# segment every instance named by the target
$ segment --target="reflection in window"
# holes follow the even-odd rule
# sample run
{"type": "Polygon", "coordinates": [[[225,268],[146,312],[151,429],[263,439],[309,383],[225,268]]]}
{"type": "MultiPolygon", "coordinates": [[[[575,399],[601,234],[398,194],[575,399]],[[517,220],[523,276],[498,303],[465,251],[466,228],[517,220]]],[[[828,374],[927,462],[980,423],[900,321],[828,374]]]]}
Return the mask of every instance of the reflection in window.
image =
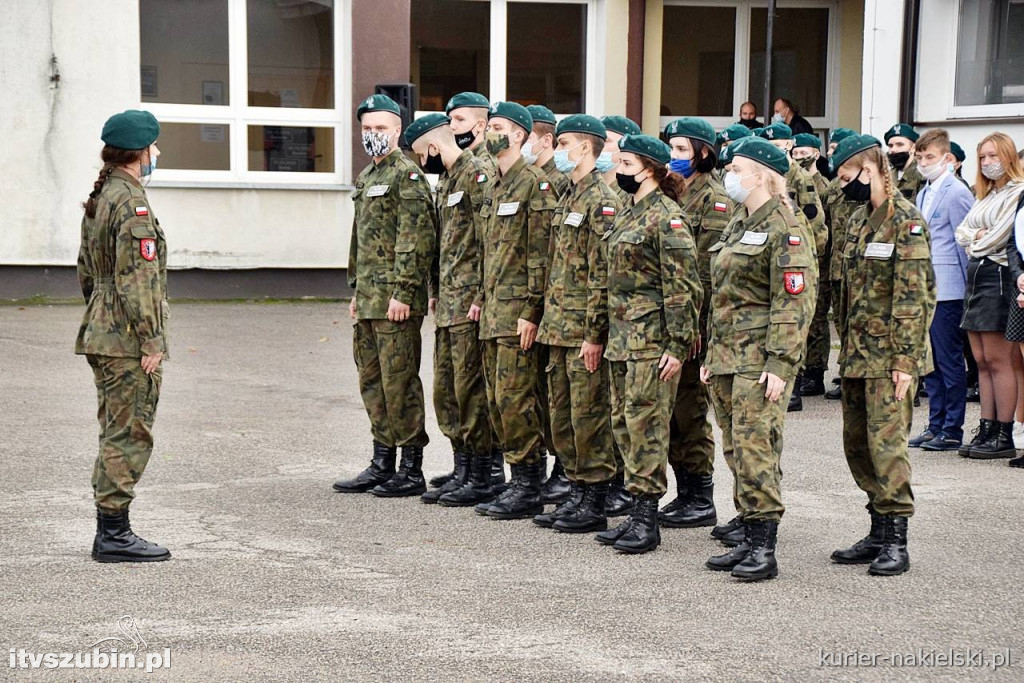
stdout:
{"type": "Polygon", "coordinates": [[[558,114],[584,112],[584,81],[585,77],[587,6],[579,4],[510,2],[507,11],[507,99],[526,105],[542,103],[558,114]]]}
{"type": "Polygon", "coordinates": [[[735,41],[736,9],[732,7],[707,7],[666,5],[664,9],[664,36],[662,51],[662,73],[661,116],[738,116],[738,112],[733,112],[733,83],[735,63],[735,41]]]}
{"type": "Polygon", "coordinates": [[[250,106],[275,107],[334,108],[333,29],[333,0],[247,0],[248,57],[248,102],[250,106]]]}
{"type": "MultiPolygon", "coordinates": [[[[802,116],[824,116],[826,112],[826,82],[829,27],[829,10],[825,8],[779,8],[776,12],[773,28],[772,98],[785,98],[791,100],[802,116]]],[[[760,111],[764,101],[765,57],[767,25],[767,8],[753,8],[751,12],[751,31],[748,99],[757,103],[760,111]]]]}
{"type": "Polygon", "coordinates": [[[295,126],[249,125],[248,133],[249,161],[249,171],[294,172],[308,172],[329,173],[335,171],[334,150],[334,129],[295,126]]]}
{"type": "Polygon", "coordinates": [[[958,36],[955,99],[956,106],[1019,103],[1024,102],[1024,43],[1021,39],[1024,34],[1024,3],[1020,0],[962,0],[960,4],[960,16],[958,36]]]}
{"type": "Polygon", "coordinates": [[[162,123],[158,145],[160,149],[159,168],[165,169],[210,170],[230,170],[230,126],[222,124],[162,123]]]}
{"type": "Polygon", "coordinates": [[[448,99],[456,93],[467,91],[488,94],[490,42],[490,3],[467,0],[413,0],[411,8],[411,80],[416,84],[419,97],[419,109],[426,111],[443,111],[448,99]]]}
{"type": "Polygon", "coordinates": [[[141,0],[139,4],[140,34],[141,93],[143,102],[187,104],[229,105],[228,0],[141,0]]]}

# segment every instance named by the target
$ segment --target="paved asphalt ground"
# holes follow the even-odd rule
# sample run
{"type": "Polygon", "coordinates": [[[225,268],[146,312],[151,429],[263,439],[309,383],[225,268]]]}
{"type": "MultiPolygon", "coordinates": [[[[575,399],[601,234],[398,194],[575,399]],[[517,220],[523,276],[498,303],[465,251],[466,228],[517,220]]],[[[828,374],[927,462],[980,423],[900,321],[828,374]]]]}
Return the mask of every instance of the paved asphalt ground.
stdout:
{"type": "MultiPolygon", "coordinates": [[[[135,530],[173,550],[172,561],[150,565],[97,565],[88,556],[95,524],[89,481],[95,450],[95,395],[86,361],[70,353],[82,307],[0,307],[0,531],[0,630],[4,646],[34,653],[86,651],[96,640],[116,634],[117,617],[132,614],[150,651],[172,650],[172,670],[153,674],[170,681],[455,680],[559,681],[582,680],[1022,680],[1020,629],[1023,614],[1020,504],[1024,472],[996,462],[967,462],[953,454],[913,454],[918,513],[910,523],[912,571],[899,579],[869,577],[865,567],[830,565],[828,553],[863,536],[868,520],[842,455],[840,405],[815,397],[786,423],[784,498],[788,509],[780,531],[779,578],[746,585],[704,568],[704,559],[723,550],[702,530],[665,530],[661,550],[639,557],[622,556],[584,536],[558,535],[527,522],[497,522],[463,510],[331,492],[333,479],[356,474],[367,463],[370,441],[351,356],[351,327],[343,304],[177,305],[156,431],[156,449],[132,510],[135,530]],[[1009,668],[944,667],[927,653],[947,654],[1011,654],[1009,668]],[[879,656],[876,667],[830,666],[842,652],[879,656]],[[925,657],[925,667],[893,668],[884,658],[893,652],[925,657]]],[[[0,680],[99,680],[127,677],[98,671],[13,671],[0,662],[0,680]]],[[[448,469],[451,459],[428,407],[427,474],[448,469]]],[[[720,519],[731,518],[730,476],[719,453],[715,478],[720,519]]],[[[423,377],[429,388],[432,347],[426,322],[423,377]]]]}

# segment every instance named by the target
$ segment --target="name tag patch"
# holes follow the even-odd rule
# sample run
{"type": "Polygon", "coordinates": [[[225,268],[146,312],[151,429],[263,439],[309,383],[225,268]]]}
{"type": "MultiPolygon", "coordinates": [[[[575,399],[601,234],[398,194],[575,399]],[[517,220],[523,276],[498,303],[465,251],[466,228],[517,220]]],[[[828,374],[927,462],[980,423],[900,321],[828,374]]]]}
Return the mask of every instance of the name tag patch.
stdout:
{"type": "Polygon", "coordinates": [[[450,207],[454,206],[461,202],[465,191],[460,191],[453,193],[449,194],[447,200],[447,206],[450,207]]]}
{"type": "Polygon", "coordinates": [[[748,231],[745,231],[743,236],[740,241],[741,244],[759,246],[764,245],[767,241],[768,237],[768,233],[748,231]]]}
{"type": "Polygon", "coordinates": [[[891,257],[894,251],[894,243],[885,243],[873,242],[868,244],[865,250],[864,257],[871,259],[887,259],[891,257]]]}
{"type": "Polygon", "coordinates": [[[564,222],[564,224],[574,227],[579,227],[582,223],[584,216],[582,213],[572,212],[567,217],[564,222]]]}
{"type": "Polygon", "coordinates": [[[498,208],[497,215],[500,216],[509,216],[517,213],[520,202],[508,202],[506,203],[500,203],[498,208]]]}
{"type": "Polygon", "coordinates": [[[366,194],[367,197],[378,197],[386,195],[390,189],[390,185],[376,185],[370,187],[366,194]]]}

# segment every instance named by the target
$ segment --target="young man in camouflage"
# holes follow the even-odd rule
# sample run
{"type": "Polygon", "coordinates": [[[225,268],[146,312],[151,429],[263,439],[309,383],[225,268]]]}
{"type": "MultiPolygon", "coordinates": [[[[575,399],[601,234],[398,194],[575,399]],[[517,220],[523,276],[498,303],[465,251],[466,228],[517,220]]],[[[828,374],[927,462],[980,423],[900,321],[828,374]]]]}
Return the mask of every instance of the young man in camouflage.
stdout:
{"type": "Polygon", "coordinates": [[[579,533],[607,528],[605,504],[609,483],[616,471],[610,416],[611,412],[607,365],[601,362],[608,329],[607,304],[607,261],[603,236],[610,231],[621,204],[595,168],[596,159],[603,149],[606,130],[599,120],[592,116],[576,115],[564,119],[557,125],[558,156],[563,167],[572,166],[569,189],[557,214],[546,292],[544,314],[538,334],[538,341],[549,346],[549,362],[546,368],[549,412],[557,456],[572,484],[573,495],[552,513],[535,516],[534,523],[564,532],[579,533]]]}
{"type": "Polygon", "coordinates": [[[915,157],[916,145],[919,135],[913,127],[904,123],[897,123],[884,134],[885,143],[888,149],[887,158],[896,177],[898,191],[912,203],[916,202],[917,195],[926,183],[917,166],[917,162],[915,157]]]}
{"type": "Polygon", "coordinates": [[[363,146],[372,161],[358,177],[354,195],[355,213],[349,257],[348,280],[355,293],[348,312],[355,321],[354,356],[359,376],[360,391],[371,423],[373,454],[370,466],[353,479],[334,482],[335,491],[350,493],[370,491],[375,495],[387,497],[421,495],[426,489],[422,471],[423,448],[429,440],[424,427],[424,398],[419,373],[421,350],[420,328],[427,310],[427,283],[436,233],[436,220],[430,190],[421,170],[397,148],[402,123],[397,103],[383,95],[374,95],[361,102],[356,113],[363,131],[363,146]],[[398,446],[402,448],[401,466],[395,471],[398,446]]]}

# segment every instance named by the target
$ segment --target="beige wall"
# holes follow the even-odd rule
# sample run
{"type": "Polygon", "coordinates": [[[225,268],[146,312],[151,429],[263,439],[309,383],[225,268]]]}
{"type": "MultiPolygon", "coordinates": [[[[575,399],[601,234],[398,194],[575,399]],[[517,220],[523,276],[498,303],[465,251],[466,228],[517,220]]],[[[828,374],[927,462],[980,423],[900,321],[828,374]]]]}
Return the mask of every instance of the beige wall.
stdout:
{"type": "Polygon", "coordinates": [[[648,0],[646,7],[645,50],[644,58],[643,121],[640,122],[644,132],[653,135],[658,135],[661,128],[659,118],[661,91],[661,66],[663,22],[663,3],[659,0],[648,0]]]}
{"type": "Polygon", "coordinates": [[[838,88],[839,93],[838,126],[859,130],[861,122],[862,56],[864,40],[864,0],[841,0],[839,11],[840,53],[841,51],[838,88]]]}
{"type": "Polygon", "coordinates": [[[609,0],[605,3],[606,11],[604,27],[605,50],[604,57],[604,98],[602,115],[625,115],[626,109],[627,62],[626,57],[628,49],[628,12],[629,0],[609,0]]]}

